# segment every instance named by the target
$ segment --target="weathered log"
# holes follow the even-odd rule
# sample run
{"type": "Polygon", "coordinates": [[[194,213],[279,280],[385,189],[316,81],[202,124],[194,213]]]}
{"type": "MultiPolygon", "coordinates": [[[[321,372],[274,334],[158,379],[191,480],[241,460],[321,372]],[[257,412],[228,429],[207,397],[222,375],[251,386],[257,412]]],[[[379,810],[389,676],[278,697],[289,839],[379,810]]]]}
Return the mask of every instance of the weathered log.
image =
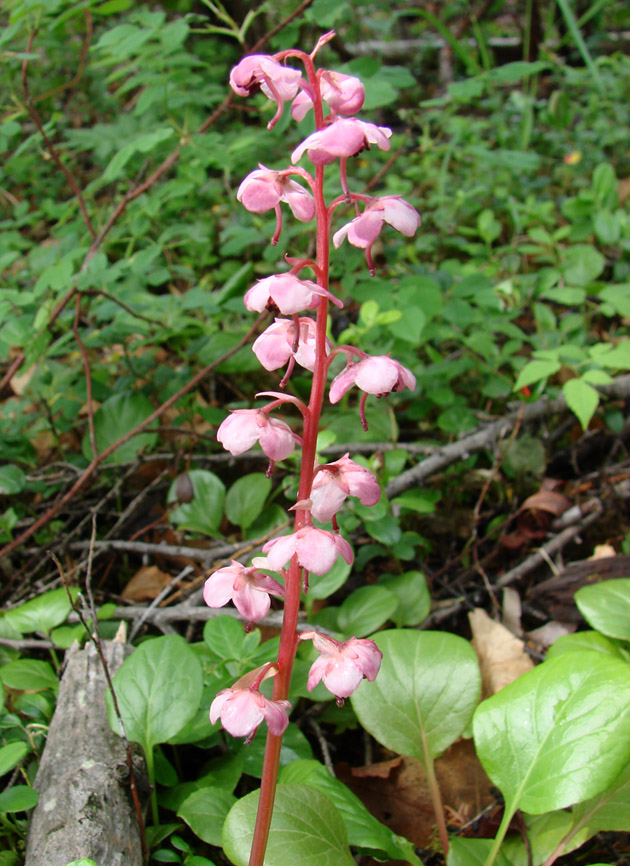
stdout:
{"type": "MultiPolygon", "coordinates": [[[[122,739],[109,728],[105,703],[106,682],[101,662],[93,644],[81,649],[75,646],[68,652],[66,667],[61,681],[58,700],[34,785],[39,794],[39,801],[32,815],[28,834],[25,866],[65,866],[76,859],[90,858],[100,866],[143,866],[140,834],[130,793],[126,756],[122,739]]],[[[130,650],[122,642],[103,642],[103,651],[112,676],[130,650]]]]}

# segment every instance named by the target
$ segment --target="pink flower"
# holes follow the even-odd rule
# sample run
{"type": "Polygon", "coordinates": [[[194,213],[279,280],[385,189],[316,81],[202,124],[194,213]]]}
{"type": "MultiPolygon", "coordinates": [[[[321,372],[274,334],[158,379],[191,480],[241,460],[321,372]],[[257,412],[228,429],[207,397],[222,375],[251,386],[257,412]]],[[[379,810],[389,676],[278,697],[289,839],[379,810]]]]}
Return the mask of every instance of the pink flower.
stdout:
{"type": "Polygon", "coordinates": [[[315,647],[321,654],[310,669],[306,688],[310,691],[321,681],[339,699],[347,698],[353,693],[364,678],[374,681],[380,669],[382,654],[373,640],[352,638],[342,643],[313,631],[306,631],[299,634],[299,640],[312,640],[315,647]]]}
{"type": "Polygon", "coordinates": [[[253,566],[247,567],[233,560],[231,566],[219,569],[212,574],[205,583],[203,594],[204,601],[209,607],[216,608],[223,606],[232,600],[236,608],[247,622],[257,622],[266,616],[270,607],[269,593],[284,597],[284,588],[274,579],[259,571],[258,568],[268,565],[264,558],[258,557],[253,559],[253,566]]]}
{"type": "Polygon", "coordinates": [[[244,736],[251,740],[262,721],[266,721],[271,734],[282,735],[288,724],[288,712],[292,706],[285,700],[273,701],[264,697],[258,690],[261,680],[275,674],[263,671],[263,667],[247,674],[230,688],[220,691],[212,702],[210,709],[210,720],[213,725],[220,717],[223,727],[234,736],[244,736]]]}
{"type": "Polygon", "coordinates": [[[386,356],[369,356],[359,362],[350,364],[339,374],[334,378],[330,386],[329,397],[331,403],[337,403],[348,390],[355,384],[366,393],[380,396],[407,388],[413,390],[417,382],[412,372],[398,362],[386,356]]]}
{"type": "Polygon", "coordinates": [[[249,212],[260,213],[265,212],[278,206],[281,201],[288,204],[294,216],[299,220],[305,222],[312,220],[315,214],[315,208],[313,196],[308,190],[282,172],[270,170],[261,165],[259,169],[252,172],[242,181],[237,194],[237,198],[249,212]]]}
{"type": "Polygon", "coordinates": [[[347,158],[355,155],[372,144],[377,144],[381,150],[390,150],[389,139],[392,133],[390,129],[355,119],[339,118],[321,130],[317,131],[309,136],[292,152],[291,159],[293,163],[297,163],[306,150],[311,161],[314,165],[325,165],[331,163],[338,157],[347,158]]]}
{"type": "MultiPolygon", "coordinates": [[[[293,357],[303,368],[313,371],[315,362],[316,325],[314,321],[307,317],[300,317],[299,338],[297,350],[293,351],[295,336],[295,326],[292,320],[278,319],[263,332],[255,341],[252,348],[262,366],[269,371],[282,367],[293,357]]],[[[326,355],[331,350],[331,342],[326,340],[326,355]]]]}
{"type": "Polygon", "coordinates": [[[247,96],[259,89],[269,98],[277,103],[278,108],[275,116],[268,124],[268,129],[272,128],[281,116],[284,102],[293,99],[296,95],[302,81],[302,76],[300,71],[285,66],[277,61],[273,57],[265,55],[250,55],[239,62],[232,70],[230,74],[230,84],[233,90],[240,96],[247,96]]]}
{"type": "MultiPolygon", "coordinates": [[[[358,78],[329,70],[324,70],[321,75],[320,82],[320,91],[323,99],[337,114],[350,115],[354,114],[362,108],[365,97],[364,86],[358,78]]],[[[304,89],[296,97],[292,104],[291,113],[294,120],[301,121],[313,106],[312,98],[304,89]]]]}
{"type": "Polygon", "coordinates": [[[262,410],[252,409],[232,410],[230,415],[221,423],[217,432],[217,439],[234,457],[250,449],[258,441],[264,454],[274,461],[283,460],[293,452],[297,437],[285,422],[271,418],[262,410]]]}
{"type": "Polygon", "coordinates": [[[331,569],[339,554],[350,565],[353,560],[352,550],[348,542],[337,533],[319,529],[312,526],[304,526],[295,533],[268,541],[262,548],[263,552],[268,554],[268,561],[270,569],[277,571],[287,564],[293,555],[297,554],[298,564],[311,573],[317,575],[324,575],[331,569]]]}
{"type": "Polygon", "coordinates": [[[381,494],[381,489],[375,477],[367,469],[353,461],[346,455],[336,461],[319,467],[313,482],[310,496],[311,504],[311,513],[318,520],[324,522],[331,520],[341,506],[348,495],[357,496],[363,505],[372,506],[379,501],[381,494]]]}
{"type": "Polygon", "coordinates": [[[272,275],[259,281],[247,291],[244,297],[244,302],[247,310],[260,312],[267,309],[287,315],[293,315],[304,309],[313,309],[318,305],[320,298],[325,297],[341,308],[344,304],[324,288],[309,280],[301,280],[292,274],[272,275]]]}
{"type": "Polygon", "coordinates": [[[346,236],[350,244],[363,249],[370,247],[379,235],[384,223],[387,223],[406,236],[413,236],[420,224],[420,215],[412,206],[398,196],[385,196],[372,200],[361,214],[338,230],[333,237],[334,246],[338,248],[346,236]]]}

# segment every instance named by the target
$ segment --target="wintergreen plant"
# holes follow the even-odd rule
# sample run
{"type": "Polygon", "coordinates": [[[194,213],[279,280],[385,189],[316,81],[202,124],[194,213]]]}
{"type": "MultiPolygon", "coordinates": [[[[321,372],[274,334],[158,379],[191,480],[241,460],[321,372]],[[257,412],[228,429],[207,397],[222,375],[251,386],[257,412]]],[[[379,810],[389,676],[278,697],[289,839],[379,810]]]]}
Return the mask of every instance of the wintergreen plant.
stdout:
{"type": "Polygon", "coordinates": [[[282,228],[281,203],[287,204],[295,217],[302,222],[315,221],[315,258],[286,256],[288,270],[260,280],[244,294],[245,308],[256,312],[270,311],[276,318],[252,347],[262,366],[271,371],[287,366],[280,387],[285,387],[296,363],[313,373],[308,403],[281,391],[258,394],[272,398],[263,408],[234,410],[220,426],[216,438],[235,456],[258,444],[269,459],[269,475],[275,462],[290,456],[297,444],[303,448],[293,533],[268,541],[263,548],[266,558],[257,558],[249,568],[237,562],[210,575],[203,594],[208,605],[219,608],[231,600],[250,623],[262,619],[270,608],[269,593],[284,598],[284,615],[277,660],[244,675],[231,687],[220,692],[211,705],[210,716],[232,734],[252,739],[263,719],[268,728],[260,796],[250,859],[251,866],[263,864],[277,783],[282,736],[288,724],[290,680],[299,640],[311,640],[320,654],[307,678],[309,691],[321,680],[342,705],[364,679],[375,680],[383,656],[373,640],[352,637],[342,642],[310,630],[299,635],[296,627],[302,592],[308,592],[309,575],[322,576],[330,571],[339,556],[351,564],[354,552],[340,533],[335,516],[348,495],[358,497],[363,505],[372,506],[380,499],[380,485],[369,471],[346,456],[332,463],[319,464],[315,450],[330,366],[338,355],[346,364],[331,382],[328,397],[334,405],[355,385],[363,392],[359,405],[360,422],[366,430],[365,403],[369,394],[380,396],[416,385],[414,374],[388,356],[372,356],[352,345],[333,347],[327,336],[329,303],[342,307],[343,303],[328,290],[331,220],[338,207],[351,206],[356,215],[332,236],[335,248],[345,240],[364,250],[370,273],[375,273],[370,249],[386,223],[411,237],[421,222],[415,208],[397,196],[372,197],[350,191],[346,171],[347,160],[373,145],[388,151],[391,130],[354,118],[364,103],[364,87],[358,78],[315,67],[316,53],[335,35],[332,31],[320,38],[311,54],[294,48],[274,55],[247,55],[231,72],[230,85],[242,97],[260,90],[278,105],[268,129],[279,121],[286,102],[291,101],[291,116],[299,122],[312,110],[316,129],[291,154],[292,167],[276,171],[261,165],[242,181],[237,198],[253,213],[275,212],[276,228],[270,243],[277,244],[282,228]],[[328,203],[324,196],[324,169],[338,160],[341,194],[328,203]],[[303,418],[301,435],[270,413],[281,407],[295,407],[303,418]],[[271,700],[258,690],[263,680],[275,676],[271,700]],[[314,175],[297,164],[306,154],[314,167],[314,175]],[[294,59],[302,63],[305,74],[287,64],[294,59]],[[316,310],[316,319],[299,315],[305,310],[316,310]],[[310,269],[316,280],[304,279],[302,271],[310,269]],[[331,530],[318,527],[312,520],[331,524],[331,530]]]}

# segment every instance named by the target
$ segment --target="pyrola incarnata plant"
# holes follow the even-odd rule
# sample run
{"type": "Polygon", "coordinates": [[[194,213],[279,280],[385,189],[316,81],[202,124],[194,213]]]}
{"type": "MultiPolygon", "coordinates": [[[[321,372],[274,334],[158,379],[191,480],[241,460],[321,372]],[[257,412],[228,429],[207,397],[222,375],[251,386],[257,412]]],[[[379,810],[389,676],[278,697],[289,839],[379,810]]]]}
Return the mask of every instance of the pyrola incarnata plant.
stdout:
{"type": "MultiPolygon", "coordinates": [[[[356,215],[333,235],[335,248],[345,240],[364,251],[370,274],[375,274],[370,249],[386,224],[410,237],[421,223],[418,212],[399,196],[374,197],[349,191],[346,160],[373,146],[389,151],[391,130],[353,117],[364,103],[364,85],[355,77],[315,67],[316,54],[334,35],[333,31],[321,37],[310,55],[298,49],[245,57],[232,71],[229,84],[240,97],[261,91],[278,106],[267,128],[272,128],[282,116],[285,102],[291,102],[291,117],[298,122],[313,110],[316,130],[291,152],[292,166],[278,171],[260,165],[242,181],[236,198],[252,213],[275,212],[276,225],[271,244],[277,244],[282,230],[282,208],[286,204],[295,218],[305,223],[315,220],[316,259],[287,257],[288,270],[262,278],[246,291],[244,300],[247,310],[270,313],[274,320],[254,343],[253,350],[265,370],[287,369],[280,386],[284,388],[296,363],[312,373],[309,403],[277,391],[255,395],[274,398],[260,409],[235,409],[221,424],[216,437],[233,456],[259,445],[273,466],[302,445],[302,457],[293,531],[264,544],[265,559],[256,558],[248,568],[237,562],[216,571],[206,582],[203,599],[213,608],[232,602],[248,623],[262,619],[270,608],[270,594],[285,598],[278,660],[251,672],[216,697],[209,712],[212,724],[220,719],[227,732],[250,740],[264,720],[268,729],[257,819],[249,866],[262,866],[272,814],[282,735],[288,723],[290,679],[298,643],[297,621],[302,589],[308,590],[308,575],[326,575],[340,555],[349,565],[354,560],[350,543],[340,535],[336,516],[348,496],[357,497],[363,505],[375,505],[381,494],[376,478],[347,454],[335,462],[321,465],[316,457],[316,443],[331,363],[340,355],[346,365],[332,380],[327,396],[335,404],[354,386],[360,389],[359,416],[366,430],[365,401],[370,394],[378,397],[417,385],[413,373],[389,356],[371,356],[351,345],[334,348],[327,337],[328,303],[344,306],[328,289],[331,221],[338,207],[352,207],[356,215]],[[323,193],[325,168],[338,160],[341,194],[327,203],[323,193]],[[300,435],[285,421],[270,416],[274,409],[295,406],[303,417],[300,435]],[[268,677],[275,678],[271,700],[260,693],[259,686],[268,677]],[[333,524],[331,530],[313,526],[312,519],[333,524]],[[297,164],[305,160],[312,164],[311,172],[297,164]],[[296,61],[303,65],[304,72],[288,64],[296,61]],[[313,310],[315,319],[301,314],[313,310]]],[[[299,637],[311,641],[320,654],[308,677],[309,691],[321,680],[341,704],[365,679],[375,680],[383,657],[372,639],[337,640],[310,630],[299,637]]]]}

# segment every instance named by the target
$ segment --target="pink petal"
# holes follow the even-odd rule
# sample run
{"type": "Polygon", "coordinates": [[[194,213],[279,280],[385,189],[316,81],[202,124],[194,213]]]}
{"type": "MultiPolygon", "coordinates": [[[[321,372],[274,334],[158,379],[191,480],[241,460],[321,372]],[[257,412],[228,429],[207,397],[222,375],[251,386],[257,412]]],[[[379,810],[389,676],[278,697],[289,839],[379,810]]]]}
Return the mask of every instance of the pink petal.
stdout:
{"type": "Polygon", "coordinates": [[[293,327],[291,322],[278,319],[275,324],[268,327],[255,341],[252,347],[254,353],[263,367],[270,371],[277,369],[285,365],[293,354],[291,348],[293,337],[293,327]]]}
{"type": "Polygon", "coordinates": [[[233,693],[231,689],[224,689],[217,694],[212,703],[210,709],[210,723],[214,725],[219,718],[223,707],[226,701],[231,697],[233,693]]]}
{"type": "Polygon", "coordinates": [[[249,212],[261,213],[274,208],[281,198],[281,194],[275,173],[257,170],[246,177],[239,187],[237,194],[237,200],[241,202],[249,212]]]}
{"type": "Polygon", "coordinates": [[[356,372],[357,364],[349,364],[343,371],[334,378],[330,386],[329,393],[329,399],[332,404],[339,402],[346,392],[354,385],[356,377],[356,372]]]}
{"type": "Polygon", "coordinates": [[[351,545],[342,536],[335,532],[335,544],[338,552],[346,562],[347,564],[351,565],[355,559],[351,545]]]}
{"type": "Polygon", "coordinates": [[[338,230],[333,236],[333,244],[336,249],[340,247],[341,244],[347,235],[350,229],[351,223],[347,223],[338,230]]]}
{"type": "Polygon", "coordinates": [[[328,660],[325,656],[320,655],[312,665],[309,671],[307,682],[307,688],[309,692],[313,690],[323,677],[326,671],[328,660]]]}
{"type": "Polygon", "coordinates": [[[315,205],[313,197],[306,189],[296,182],[291,180],[283,182],[284,191],[281,199],[288,204],[294,216],[299,220],[303,222],[311,221],[315,215],[315,205]]]}
{"type": "Polygon", "coordinates": [[[291,117],[299,123],[313,106],[312,99],[306,91],[302,90],[295,98],[291,107],[291,117]]]}
{"type": "Polygon", "coordinates": [[[262,548],[262,552],[267,554],[268,563],[271,570],[278,571],[289,561],[295,552],[297,544],[297,534],[292,534],[268,541],[262,548]]]}
{"type": "Polygon", "coordinates": [[[315,519],[322,522],[326,522],[332,519],[333,515],[337,513],[344,503],[347,494],[343,491],[329,473],[323,471],[316,475],[312,487],[310,497],[312,503],[311,512],[315,519]]]}
{"type": "Polygon", "coordinates": [[[248,736],[257,729],[264,717],[258,698],[262,696],[247,689],[233,691],[231,696],[222,704],[220,715],[222,725],[232,736],[248,736]]]}
{"type": "Polygon", "coordinates": [[[256,622],[263,619],[268,613],[270,606],[270,601],[269,594],[258,590],[246,579],[240,588],[234,593],[233,600],[236,608],[246,621],[251,622],[256,622]]]}
{"type": "MultiPolygon", "coordinates": [[[[234,593],[234,584],[240,573],[235,568],[231,566],[216,571],[205,582],[203,593],[204,602],[210,607],[215,608],[221,607],[228,603],[232,598],[234,593]]],[[[239,564],[241,572],[244,568],[239,564]]]]}
{"type": "Polygon", "coordinates": [[[284,732],[289,723],[288,712],[291,708],[291,704],[285,700],[272,701],[264,699],[265,702],[262,711],[269,730],[273,735],[278,736],[284,732]]]}
{"type": "Polygon", "coordinates": [[[289,456],[293,452],[295,445],[295,439],[294,435],[288,426],[281,421],[274,419],[268,419],[268,423],[260,430],[259,439],[261,448],[264,454],[275,462],[282,460],[289,456]]]}
{"type": "Polygon", "coordinates": [[[347,698],[353,693],[361,682],[363,678],[362,672],[349,661],[341,659],[328,662],[323,678],[324,683],[331,693],[340,698],[347,698]]]}
{"type": "Polygon", "coordinates": [[[371,394],[383,394],[391,392],[394,388],[398,380],[399,371],[395,361],[385,356],[374,356],[361,361],[357,366],[355,376],[356,385],[362,390],[371,394]]]}
{"type": "Polygon", "coordinates": [[[338,553],[333,535],[328,532],[311,527],[305,527],[296,533],[299,537],[297,545],[298,560],[301,565],[314,575],[324,575],[331,569],[337,558],[338,553]]]}
{"type": "Polygon", "coordinates": [[[352,637],[346,643],[346,650],[356,655],[356,659],[355,664],[361,671],[364,677],[370,681],[374,681],[380,669],[382,658],[382,653],[373,640],[365,639],[359,639],[352,637]]]}
{"type": "Polygon", "coordinates": [[[365,249],[373,243],[379,235],[383,225],[383,214],[379,212],[367,210],[361,215],[353,219],[349,226],[348,237],[349,243],[359,248],[365,249]]]}
{"type": "Polygon", "coordinates": [[[405,201],[397,197],[384,197],[379,200],[383,206],[383,212],[385,221],[395,229],[403,234],[407,236],[413,236],[420,225],[421,219],[417,211],[409,204],[405,201]]]}
{"type": "Polygon", "coordinates": [[[259,429],[257,421],[258,410],[235,410],[222,422],[217,431],[217,439],[234,457],[253,447],[259,436],[259,429]]]}

